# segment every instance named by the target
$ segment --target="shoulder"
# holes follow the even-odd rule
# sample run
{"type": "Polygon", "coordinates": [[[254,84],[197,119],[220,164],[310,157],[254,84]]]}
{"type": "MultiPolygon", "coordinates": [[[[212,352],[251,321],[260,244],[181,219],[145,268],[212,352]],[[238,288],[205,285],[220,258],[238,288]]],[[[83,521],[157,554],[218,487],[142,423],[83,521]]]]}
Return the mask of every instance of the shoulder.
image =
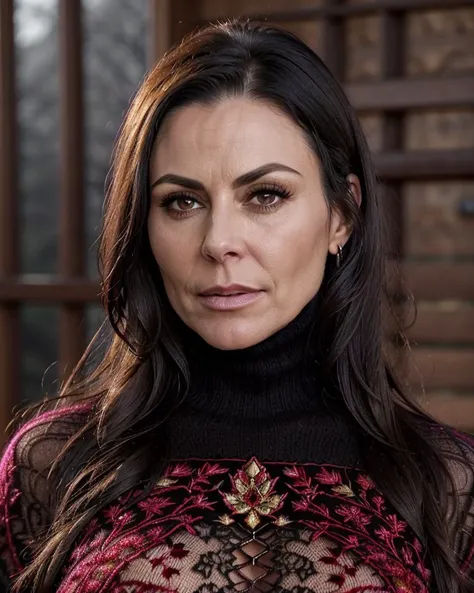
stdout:
{"type": "Polygon", "coordinates": [[[413,418],[410,424],[411,428],[416,430],[417,433],[443,456],[447,459],[455,459],[466,462],[468,464],[474,462],[474,435],[462,431],[429,417],[422,416],[413,418]]]}
{"type": "Polygon", "coordinates": [[[474,494],[474,436],[470,434],[437,422],[432,421],[424,423],[422,429],[425,436],[428,440],[436,449],[443,459],[458,494],[474,494]]]}
{"type": "Polygon", "coordinates": [[[474,580],[474,436],[450,427],[435,425],[430,429],[445,460],[451,481],[448,487],[448,495],[450,499],[450,510],[447,518],[448,524],[452,526],[454,533],[454,547],[462,573],[474,580]]]}
{"type": "Polygon", "coordinates": [[[3,450],[0,462],[0,568],[10,574],[15,570],[20,570],[23,565],[22,557],[27,549],[48,525],[52,488],[48,476],[48,472],[67,440],[74,434],[90,407],[83,405],[72,405],[41,412],[21,425],[8,440],[3,450]]]}
{"type": "Polygon", "coordinates": [[[467,470],[474,471],[474,435],[458,430],[452,427],[446,426],[439,424],[433,424],[430,428],[431,438],[438,448],[449,464],[459,465],[464,465],[467,470]]]}
{"type": "Polygon", "coordinates": [[[13,474],[26,469],[42,472],[53,462],[59,451],[59,447],[74,433],[90,406],[82,405],[70,405],[39,413],[22,424],[14,433],[5,445],[0,461],[0,499],[10,481],[13,474]]]}

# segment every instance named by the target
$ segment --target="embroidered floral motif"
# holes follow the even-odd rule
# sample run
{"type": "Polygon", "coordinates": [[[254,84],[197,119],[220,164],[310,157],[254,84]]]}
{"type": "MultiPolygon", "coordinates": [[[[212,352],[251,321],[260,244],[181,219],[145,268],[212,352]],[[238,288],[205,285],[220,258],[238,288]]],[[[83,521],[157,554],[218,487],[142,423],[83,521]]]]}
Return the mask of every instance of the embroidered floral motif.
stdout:
{"type": "MultiPolygon", "coordinates": [[[[138,489],[130,490],[107,508],[103,509],[87,527],[65,566],[57,593],[178,593],[184,588],[195,593],[263,592],[282,593],[369,593],[429,593],[429,570],[424,564],[422,547],[411,530],[377,489],[373,481],[360,470],[315,464],[287,465],[280,463],[262,463],[254,457],[246,462],[235,460],[212,461],[195,459],[170,463],[146,499],[133,502],[142,492],[138,489]]],[[[14,489],[10,501],[16,503],[14,489]]]]}
{"type": "Polygon", "coordinates": [[[260,515],[266,516],[281,509],[283,502],[287,495],[286,494],[280,495],[275,493],[274,488],[278,478],[270,480],[267,471],[254,456],[245,466],[243,470],[238,470],[236,476],[231,478],[233,488],[231,493],[227,493],[223,494],[225,502],[234,513],[241,514],[247,514],[244,520],[252,530],[261,523],[260,515]]]}
{"type": "Polygon", "coordinates": [[[303,520],[303,523],[313,529],[313,536],[316,540],[323,535],[330,535],[332,539],[342,544],[341,551],[352,550],[363,558],[364,562],[390,577],[389,588],[397,593],[428,593],[429,571],[424,565],[421,554],[421,545],[413,534],[407,535],[407,524],[394,513],[386,513],[386,503],[370,478],[362,473],[358,474],[355,480],[343,480],[341,474],[335,471],[322,470],[312,478],[301,465],[285,469],[283,473],[290,478],[289,487],[301,497],[293,502],[294,509],[311,513],[319,520],[303,520]],[[327,499],[327,493],[320,487],[324,486],[331,486],[332,496],[327,499]],[[342,517],[342,521],[337,516],[342,517]]]}

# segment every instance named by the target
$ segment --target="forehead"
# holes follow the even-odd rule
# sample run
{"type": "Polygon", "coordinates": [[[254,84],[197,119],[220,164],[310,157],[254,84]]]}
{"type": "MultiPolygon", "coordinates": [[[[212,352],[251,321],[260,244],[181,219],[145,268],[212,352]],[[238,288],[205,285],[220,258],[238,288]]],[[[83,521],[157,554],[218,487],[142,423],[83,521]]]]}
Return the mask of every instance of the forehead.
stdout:
{"type": "Polygon", "coordinates": [[[317,168],[317,159],[308,145],[303,132],[293,120],[273,105],[257,100],[245,98],[233,98],[223,100],[209,106],[193,104],[178,110],[166,119],[156,139],[152,157],[151,167],[154,175],[160,175],[180,167],[180,172],[185,168],[190,175],[219,168],[223,171],[239,174],[269,162],[281,162],[302,172],[317,168]]]}

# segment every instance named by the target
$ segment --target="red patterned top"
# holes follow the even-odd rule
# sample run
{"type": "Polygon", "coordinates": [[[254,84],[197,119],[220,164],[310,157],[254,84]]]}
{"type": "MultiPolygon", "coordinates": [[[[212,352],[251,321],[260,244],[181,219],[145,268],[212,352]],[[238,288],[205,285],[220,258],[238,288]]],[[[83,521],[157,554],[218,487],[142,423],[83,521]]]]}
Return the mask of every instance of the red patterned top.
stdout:
{"type": "MultiPolygon", "coordinates": [[[[320,593],[429,593],[430,572],[422,545],[410,528],[362,469],[324,464],[271,462],[253,457],[249,459],[173,459],[146,499],[136,502],[140,489],[130,491],[98,514],[81,535],[64,566],[56,591],[60,593],[227,593],[233,592],[320,593]]],[[[26,486],[31,483],[22,469],[44,459],[48,421],[58,413],[49,412],[20,431],[5,451],[0,469],[0,558],[4,571],[11,577],[23,569],[30,546],[48,516],[40,495],[35,499],[26,486]],[[28,440],[29,450],[18,447],[28,432],[37,436],[28,440]]],[[[473,571],[472,509],[462,536],[461,562],[464,572],[473,571]]],[[[471,510],[474,479],[463,473],[463,481],[458,483],[471,510]]],[[[35,491],[42,492],[40,481],[35,491]]]]}

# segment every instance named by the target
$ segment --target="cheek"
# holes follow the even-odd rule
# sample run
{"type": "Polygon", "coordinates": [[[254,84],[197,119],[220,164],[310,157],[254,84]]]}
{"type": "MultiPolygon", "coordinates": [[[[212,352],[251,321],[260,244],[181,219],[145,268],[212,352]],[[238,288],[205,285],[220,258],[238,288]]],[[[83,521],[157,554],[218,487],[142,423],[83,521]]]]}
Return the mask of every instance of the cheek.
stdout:
{"type": "Polygon", "coordinates": [[[286,226],[268,236],[265,249],[269,266],[273,269],[276,281],[286,281],[284,280],[303,282],[314,284],[321,280],[325,265],[328,248],[328,238],[327,219],[323,211],[315,214],[300,218],[294,223],[286,226]]]}
{"type": "Polygon", "coordinates": [[[150,217],[148,224],[148,230],[149,240],[152,252],[159,267],[166,287],[172,286],[176,289],[186,281],[191,264],[191,255],[189,242],[180,241],[179,236],[175,233],[171,232],[155,221],[150,217]]]}
{"type": "MultiPolygon", "coordinates": [[[[324,262],[327,254],[329,236],[326,221],[322,220],[318,220],[316,223],[308,224],[302,229],[300,231],[295,238],[295,251],[300,254],[306,256],[306,258],[319,261],[324,262]]],[[[297,259],[304,264],[301,257],[297,259]]]]}

